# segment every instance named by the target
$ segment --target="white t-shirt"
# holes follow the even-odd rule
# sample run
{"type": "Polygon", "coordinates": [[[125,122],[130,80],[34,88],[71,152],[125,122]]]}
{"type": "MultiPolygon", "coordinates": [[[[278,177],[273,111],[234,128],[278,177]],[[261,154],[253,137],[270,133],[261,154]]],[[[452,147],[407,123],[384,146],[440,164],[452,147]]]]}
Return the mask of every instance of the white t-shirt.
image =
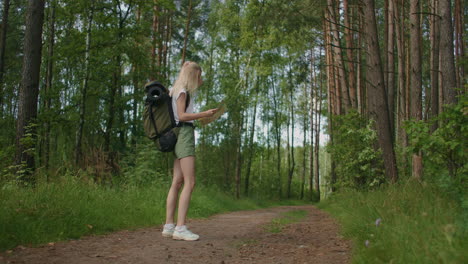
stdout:
{"type": "MultiPolygon", "coordinates": [[[[177,94],[173,94],[172,97],[172,105],[174,113],[174,117],[177,124],[179,123],[179,119],[177,105],[177,100],[183,92],[184,93],[185,93],[187,97],[187,93],[185,89],[183,89],[177,94]]],[[[193,113],[194,107],[194,100],[193,96],[190,96],[190,101],[188,106],[186,109],[186,113],[193,113]]],[[[189,121],[184,121],[187,122],[193,123],[195,121],[191,120],[189,121]]]]}

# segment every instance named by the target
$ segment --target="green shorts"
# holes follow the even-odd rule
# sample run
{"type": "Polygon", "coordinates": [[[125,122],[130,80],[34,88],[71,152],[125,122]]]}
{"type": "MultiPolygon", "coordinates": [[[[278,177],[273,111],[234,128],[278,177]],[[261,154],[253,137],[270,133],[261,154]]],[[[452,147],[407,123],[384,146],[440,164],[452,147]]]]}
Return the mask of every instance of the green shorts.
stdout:
{"type": "Polygon", "coordinates": [[[174,153],[177,159],[179,159],[190,156],[195,156],[195,143],[194,128],[189,126],[184,126],[180,128],[180,129],[177,141],[175,148],[174,153]]]}

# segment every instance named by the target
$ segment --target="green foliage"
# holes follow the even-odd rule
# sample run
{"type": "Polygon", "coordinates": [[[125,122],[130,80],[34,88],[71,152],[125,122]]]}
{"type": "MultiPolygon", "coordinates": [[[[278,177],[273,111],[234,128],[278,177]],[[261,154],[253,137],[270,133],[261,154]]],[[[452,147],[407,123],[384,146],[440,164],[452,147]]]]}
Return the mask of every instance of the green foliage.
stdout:
{"type": "Polygon", "coordinates": [[[468,257],[468,230],[466,226],[467,214],[452,198],[444,194],[444,190],[432,184],[422,184],[412,181],[408,181],[367,192],[348,190],[334,195],[329,199],[319,204],[319,207],[328,211],[340,221],[344,236],[353,240],[353,263],[412,263],[416,264],[441,263],[468,263],[468,257]]]}
{"type": "Polygon", "coordinates": [[[444,188],[446,192],[452,193],[465,204],[468,209],[468,195],[466,191],[468,188],[468,156],[466,151],[468,148],[468,96],[465,95],[459,98],[458,104],[445,107],[444,112],[434,119],[429,122],[419,121],[420,122],[413,121],[407,122],[406,127],[411,144],[408,148],[409,153],[420,151],[423,153],[424,168],[424,178],[429,181],[435,182],[444,188]],[[438,124],[438,128],[431,133],[431,129],[434,124],[438,124]]]}
{"type": "MultiPolygon", "coordinates": [[[[139,186],[130,184],[120,185],[115,185],[111,188],[96,184],[87,177],[68,174],[62,176],[59,181],[47,183],[39,182],[34,189],[26,188],[21,188],[15,185],[3,185],[0,194],[0,250],[12,248],[18,245],[35,245],[59,240],[76,239],[84,235],[101,234],[123,229],[132,229],[163,224],[165,220],[165,206],[167,193],[171,183],[156,181],[139,186]]],[[[283,204],[286,202],[274,202],[264,199],[255,200],[247,199],[236,200],[231,195],[222,193],[215,187],[196,187],[193,194],[189,212],[189,218],[196,218],[207,217],[216,213],[238,210],[253,209],[275,205],[283,204]]],[[[304,204],[293,200],[292,204],[304,204]]]]}
{"type": "Polygon", "coordinates": [[[334,124],[333,133],[333,144],[329,143],[327,147],[328,151],[336,162],[336,172],[338,178],[336,183],[337,187],[349,187],[359,189],[377,188],[385,180],[382,167],[383,165],[380,151],[375,150],[377,137],[376,132],[373,128],[373,123],[354,111],[345,115],[333,117],[334,124]]]}
{"type": "Polygon", "coordinates": [[[145,186],[149,184],[170,184],[172,177],[173,153],[163,153],[157,150],[155,144],[148,139],[144,138],[142,142],[136,146],[135,152],[122,161],[124,167],[122,175],[117,177],[120,184],[135,186],[145,186]]]}

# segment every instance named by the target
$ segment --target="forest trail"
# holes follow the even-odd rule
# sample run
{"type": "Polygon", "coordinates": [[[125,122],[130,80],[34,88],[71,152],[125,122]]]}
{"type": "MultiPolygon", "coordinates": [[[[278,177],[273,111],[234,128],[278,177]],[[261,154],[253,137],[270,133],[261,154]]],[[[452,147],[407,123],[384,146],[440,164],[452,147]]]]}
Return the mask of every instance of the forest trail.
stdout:
{"type": "Polygon", "coordinates": [[[93,264],[100,263],[242,263],[349,263],[351,249],[350,242],[343,239],[339,234],[339,227],[329,215],[313,206],[284,206],[255,210],[234,212],[215,215],[206,219],[191,219],[187,224],[190,229],[201,236],[199,241],[192,242],[178,241],[167,238],[161,237],[161,227],[144,228],[131,231],[124,230],[105,235],[89,236],[76,240],[52,243],[34,248],[17,247],[12,252],[0,254],[0,263],[64,263],[68,264],[81,263],[93,264]],[[306,216],[292,223],[286,224],[279,233],[273,233],[268,228],[275,219],[282,218],[286,212],[301,210],[308,212],[306,216]]]}

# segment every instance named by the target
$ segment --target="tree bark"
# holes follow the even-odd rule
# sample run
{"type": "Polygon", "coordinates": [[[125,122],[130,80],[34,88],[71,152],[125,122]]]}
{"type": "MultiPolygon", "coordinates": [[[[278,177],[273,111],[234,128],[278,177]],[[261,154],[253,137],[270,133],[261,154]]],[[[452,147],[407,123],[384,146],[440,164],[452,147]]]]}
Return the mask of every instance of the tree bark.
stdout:
{"type": "Polygon", "coordinates": [[[91,5],[88,16],[86,34],[85,60],[85,64],[84,66],[85,70],[85,74],[81,93],[80,108],[80,112],[79,123],[76,136],[75,147],[75,164],[79,164],[81,160],[82,154],[82,141],[86,110],[86,104],[88,85],[89,80],[90,76],[90,56],[91,36],[91,32],[93,20],[94,8],[94,0],[92,0],[91,5]]]}
{"type": "Polygon", "coordinates": [[[320,139],[320,127],[321,123],[320,118],[320,114],[322,110],[322,77],[321,80],[321,84],[318,88],[316,103],[315,118],[316,122],[315,135],[315,142],[314,149],[315,159],[314,157],[315,163],[314,168],[315,188],[319,202],[320,200],[320,184],[319,165],[319,161],[320,139]]]}
{"type": "MultiPolygon", "coordinates": [[[[411,73],[410,77],[411,83],[411,103],[410,109],[411,117],[416,121],[422,120],[422,66],[421,55],[422,57],[421,48],[421,39],[420,16],[419,12],[420,10],[420,0],[411,0],[410,5],[410,43],[411,65],[411,73]]],[[[422,153],[419,151],[413,154],[412,159],[412,176],[419,180],[422,180],[422,153]]]]}
{"type": "MultiPolygon", "coordinates": [[[[247,171],[245,181],[245,185],[244,192],[247,197],[249,194],[249,188],[251,169],[254,151],[254,143],[255,127],[257,110],[258,94],[258,87],[256,87],[255,92],[254,111],[253,113],[251,125],[250,124],[251,129],[249,139],[249,153],[247,167],[247,171]]],[[[256,86],[259,85],[257,80],[255,84],[256,86]]]]}
{"type": "MultiPolygon", "coordinates": [[[[397,39],[397,46],[398,68],[398,76],[397,115],[397,120],[396,124],[398,127],[397,129],[399,142],[401,142],[403,146],[407,146],[407,138],[406,133],[403,127],[403,123],[406,119],[406,96],[405,81],[406,77],[405,68],[405,56],[405,42],[404,35],[405,29],[403,12],[398,8],[397,0],[391,0],[394,13],[395,13],[395,18],[397,18],[398,24],[395,26],[397,39]]],[[[403,6],[400,7],[403,9],[403,6]]]]}
{"type": "Polygon", "coordinates": [[[337,77],[337,81],[339,81],[340,91],[340,100],[342,104],[340,107],[342,107],[345,114],[350,108],[351,104],[347,85],[346,80],[346,75],[343,62],[343,58],[341,49],[339,32],[336,25],[337,24],[336,19],[335,4],[335,0],[327,0],[327,9],[330,29],[331,39],[331,44],[333,45],[334,59],[334,64],[336,71],[337,77]]]}
{"type": "Polygon", "coordinates": [[[243,119],[242,112],[240,118],[239,123],[237,128],[237,132],[236,157],[236,173],[235,177],[236,187],[236,198],[239,199],[240,197],[241,176],[242,168],[242,137],[243,123],[243,119]]]}
{"type": "Polygon", "coordinates": [[[4,0],[3,2],[2,23],[0,37],[0,118],[4,117],[3,116],[3,96],[4,98],[3,91],[4,82],[3,78],[5,61],[6,41],[7,34],[8,28],[8,21],[10,5],[10,0],[4,0]]]}
{"type": "Polygon", "coordinates": [[[279,107],[276,89],[278,88],[274,87],[273,88],[273,92],[274,112],[274,121],[275,137],[276,141],[277,161],[277,169],[278,177],[277,175],[278,183],[278,192],[280,199],[282,196],[282,191],[281,170],[281,137],[280,124],[278,110],[279,112],[279,107]]]}
{"type": "Polygon", "coordinates": [[[451,0],[439,0],[439,8],[441,17],[440,32],[441,32],[440,39],[440,68],[442,76],[443,101],[443,105],[456,103],[456,71],[454,61],[454,42],[452,22],[451,4],[451,0]]]}
{"type": "Polygon", "coordinates": [[[157,41],[159,17],[158,0],[154,0],[153,9],[153,17],[152,32],[152,36],[151,57],[151,68],[150,79],[154,81],[157,77],[156,70],[156,49],[157,41]]]}
{"type": "MultiPolygon", "coordinates": [[[[292,179],[295,167],[294,146],[294,133],[295,127],[293,99],[293,93],[294,89],[291,88],[290,93],[290,112],[291,128],[292,126],[291,133],[291,144],[289,144],[289,136],[288,139],[288,156],[289,154],[288,161],[288,180],[287,199],[291,198],[291,189],[292,179]]],[[[291,82],[291,77],[290,79],[290,84],[291,82]]],[[[288,126],[288,130],[289,132],[289,128],[288,126]]]]}
{"type": "MultiPolygon", "coordinates": [[[[134,61],[132,65],[132,71],[131,69],[132,75],[133,90],[132,115],[132,133],[131,144],[133,149],[136,149],[137,130],[138,114],[138,102],[140,99],[140,95],[141,95],[139,83],[140,78],[140,66],[138,61],[134,61]]],[[[136,25],[139,26],[141,19],[141,7],[138,7],[136,13],[136,25]]],[[[139,41],[136,41],[136,46],[139,47],[140,45],[139,41]]]]}
{"type": "Polygon", "coordinates": [[[22,78],[19,93],[18,115],[16,133],[16,165],[21,166],[25,165],[25,168],[19,170],[21,176],[20,180],[26,183],[34,184],[35,180],[32,174],[35,168],[34,159],[34,150],[36,142],[35,129],[34,125],[37,114],[40,68],[41,64],[42,36],[44,17],[44,0],[29,0],[26,17],[26,23],[23,49],[24,53],[22,74],[22,78]],[[24,137],[29,138],[28,134],[32,135],[32,140],[23,141],[24,137]]]}
{"type": "Polygon", "coordinates": [[[349,7],[348,0],[343,0],[343,8],[344,8],[343,12],[344,16],[345,32],[346,46],[347,50],[346,50],[348,62],[348,80],[349,90],[350,104],[353,109],[357,109],[356,89],[355,80],[355,75],[356,77],[354,64],[353,45],[353,40],[352,36],[350,19],[349,17],[351,13],[349,7]]]}
{"type": "MultiPolygon", "coordinates": [[[[440,17],[437,15],[438,11],[438,0],[431,0],[431,11],[434,15],[431,16],[430,21],[431,21],[430,28],[430,34],[431,50],[430,54],[431,64],[430,76],[431,80],[431,94],[430,98],[431,106],[431,118],[438,116],[439,112],[439,56],[440,34],[440,17]]],[[[438,126],[437,122],[434,122],[434,124],[431,128],[432,132],[436,130],[438,126]]]]}
{"type": "Polygon", "coordinates": [[[395,155],[393,146],[393,142],[391,134],[387,100],[386,99],[386,92],[384,84],[384,77],[382,68],[382,64],[379,53],[379,47],[375,15],[374,0],[363,0],[364,4],[364,10],[367,50],[367,71],[369,110],[371,118],[375,120],[376,124],[379,144],[383,152],[384,163],[386,175],[392,183],[396,182],[398,178],[395,155]]]}
{"type": "Polygon", "coordinates": [[[185,29],[184,42],[182,53],[182,62],[181,64],[183,65],[185,61],[188,38],[188,35],[190,26],[192,7],[192,0],[189,0],[189,5],[187,13],[186,25],[185,29]]]}
{"type": "MultiPolygon", "coordinates": [[[[311,145],[309,159],[309,165],[310,169],[309,176],[309,181],[310,199],[314,198],[313,197],[313,171],[314,165],[313,160],[314,140],[313,142],[314,136],[314,108],[313,106],[317,103],[314,100],[314,84],[316,79],[315,76],[315,59],[314,48],[313,45],[311,49],[310,68],[310,79],[311,77],[310,86],[310,97],[309,99],[311,103],[310,108],[310,120],[311,128],[310,143],[311,145]]],[[[326,54],[325,55],[327,63],[328,61],[327,46],[325,46],[325,50],[326,54]]],[[[328,70],[327,73],[327,89],[329,82],[328,70]]],[[[325,69],[329,69],[329,65],[325,65],[325,69]]],[[[329,104],[329,113],[331,113],[330,109],[332,108],[329,104]]],[[[330,104],[330,97],[328,97],[329,101],[330,104]]]]}
{"type": "MultiPolygon", "coordinates": [[[[55,17],[56,1],[54,0],[51,3],[50,11],[49,24],[49,31],[48,52],[47,65],[46,78],[46,82],[44,94],[45,95],[44,106],[46,112],[50,111],[51,103],[51,94],[53,75],[54,54],[55,36],[55,17]]],[[[50,138],[50,121],[47,117],[44,123],[45,132],[44,139],[44,163],[46,170],[49,168],[49,164],[50,138]]]]}
{"type": "Polygon", "coordinates": [[[390,125],[392,133],[393,138],[395,134],[395,75],[394,68],[395,70],[394,49],[394,38],[395,34],[394,25],[394,8],[393,1],[389,0],[388,7],[388,14],[387,47],[387,80],[387,87],[388,101],[390,117],[390,125]]]}
{"type": "Polygon", "coordinates": [[[464,9],[463,0],[455,0],[454,16],[455,28],[455,52],[457,64],[456,71],[457,71],[456,78],[457,87],[462,88],[465,75],[464,65],[465,65],[462,61],[465,55],[464,53],[465,47],[464,37],[463,35],[466,30],[464,27],[464,18],[463,20],[464,13],[464,9]]]}

